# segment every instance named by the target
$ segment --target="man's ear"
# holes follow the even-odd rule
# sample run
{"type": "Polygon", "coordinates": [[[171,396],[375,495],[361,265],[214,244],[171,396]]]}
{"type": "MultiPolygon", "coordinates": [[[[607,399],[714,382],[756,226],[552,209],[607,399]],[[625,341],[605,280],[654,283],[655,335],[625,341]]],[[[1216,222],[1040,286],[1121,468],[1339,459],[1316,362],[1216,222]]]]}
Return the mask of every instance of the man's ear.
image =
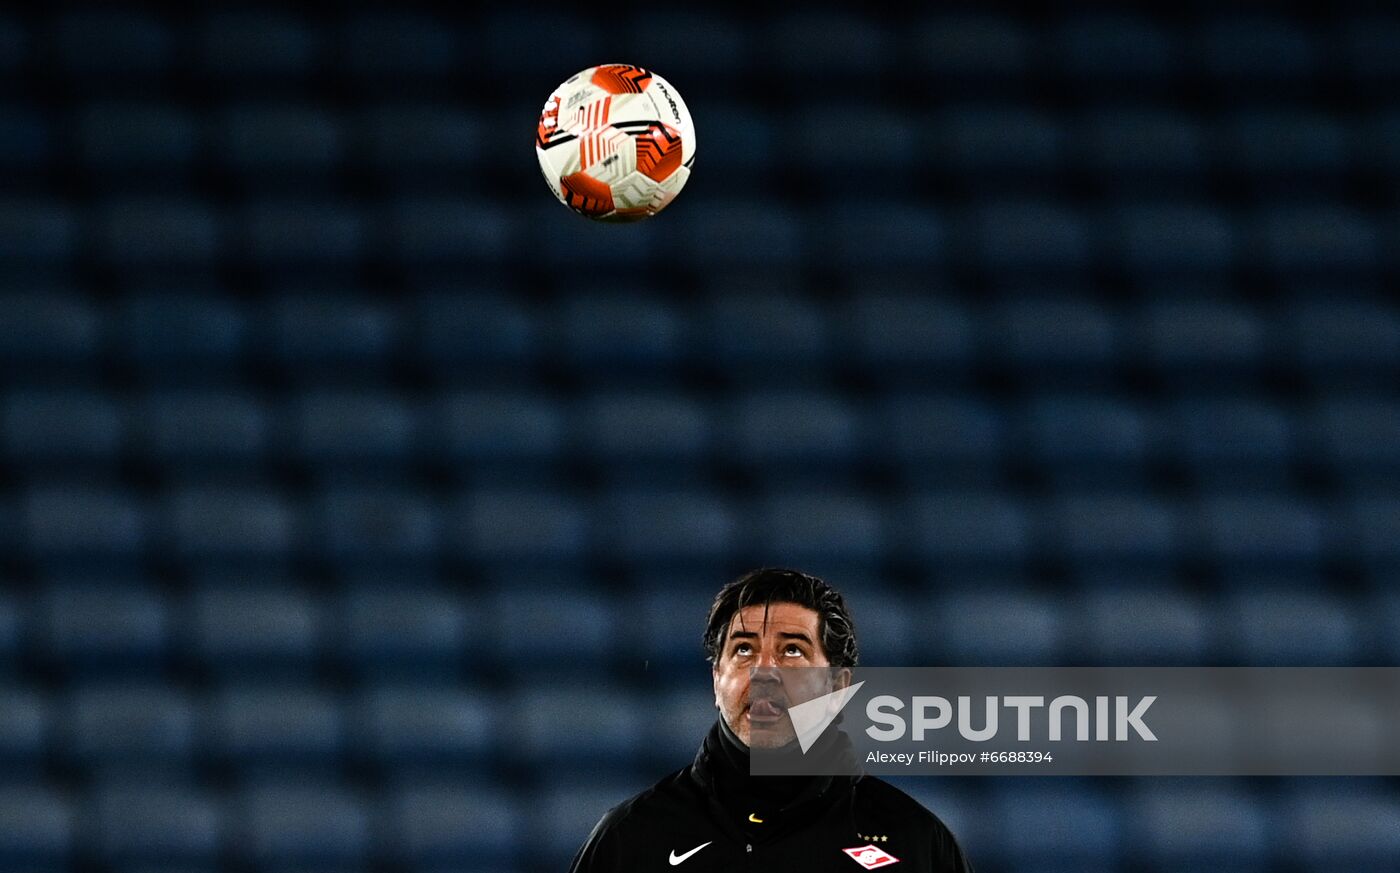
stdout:
{"type": "Polygon", "coordinates": [[[833,690],[840,690],[847,687],[851,684],[852,672],[849,668],[844,667],[835,672],[833,679],[833,690]]]}

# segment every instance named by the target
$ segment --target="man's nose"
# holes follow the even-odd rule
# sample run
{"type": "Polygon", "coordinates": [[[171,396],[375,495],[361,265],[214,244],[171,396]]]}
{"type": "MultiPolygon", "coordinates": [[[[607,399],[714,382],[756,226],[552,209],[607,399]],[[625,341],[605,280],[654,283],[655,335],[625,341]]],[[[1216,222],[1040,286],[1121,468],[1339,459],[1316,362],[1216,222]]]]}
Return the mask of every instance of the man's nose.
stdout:
{"type": "Polygon", "coordinates": [[[770,672],[772,677],[776,678],[777,674],[777,657],[775,652],[764,650],[760,650],[756,663],[756,669],[770,672]]]}

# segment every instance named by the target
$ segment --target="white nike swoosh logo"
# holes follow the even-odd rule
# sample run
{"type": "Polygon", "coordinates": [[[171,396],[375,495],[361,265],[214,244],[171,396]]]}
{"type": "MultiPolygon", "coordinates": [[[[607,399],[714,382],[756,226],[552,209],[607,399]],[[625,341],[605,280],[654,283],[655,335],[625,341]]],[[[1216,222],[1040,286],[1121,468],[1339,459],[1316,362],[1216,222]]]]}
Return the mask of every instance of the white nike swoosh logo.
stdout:
{"type": "Polygon", "coordinates": [[[711,844],[714,841],[709,841],[690,850],[679,856],[672,850],[669,857],[669,862],[671,866],[679,865],[696,853],[711,844]]]}

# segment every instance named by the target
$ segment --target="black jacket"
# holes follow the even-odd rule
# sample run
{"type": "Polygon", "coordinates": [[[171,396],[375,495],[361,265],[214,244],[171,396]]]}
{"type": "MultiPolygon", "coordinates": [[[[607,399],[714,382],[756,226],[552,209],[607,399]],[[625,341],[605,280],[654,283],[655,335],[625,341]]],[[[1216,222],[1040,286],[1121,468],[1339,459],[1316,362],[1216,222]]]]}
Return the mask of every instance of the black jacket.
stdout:
{"type": "Polygon", "coordinates": [[[971,868],[949,829],[934,815],[894,786],[873,777],[749,777],[746,749],[720,721],[710,730],[694,762],[608,812],[598,823],[573,861],[571,873],[650,873],[655,870],[682,873],[734,873],[738,871],[855,873],[866,868],[898,873],[971,873],[971,868]]]}

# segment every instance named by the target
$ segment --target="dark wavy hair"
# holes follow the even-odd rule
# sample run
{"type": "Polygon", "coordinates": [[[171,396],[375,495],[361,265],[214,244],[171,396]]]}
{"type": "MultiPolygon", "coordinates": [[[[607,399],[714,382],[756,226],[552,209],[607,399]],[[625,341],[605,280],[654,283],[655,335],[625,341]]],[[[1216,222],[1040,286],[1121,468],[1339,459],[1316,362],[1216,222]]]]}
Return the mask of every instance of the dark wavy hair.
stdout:
{"type": "Polygon", "coordinates": [[[796,570],[783,568],[760,568],[746,573],[727,584],[719,591],[710,609],[703,641],[707,659],[713,664],[718,660],[733,616],[746,607],[756,604],[793,603],[814,610],[818,616],[818,633],[823,650],[833,669],[854,667],[858,660],[858,648],[852,619],[841,594],[822,579],[796,570]]]}

